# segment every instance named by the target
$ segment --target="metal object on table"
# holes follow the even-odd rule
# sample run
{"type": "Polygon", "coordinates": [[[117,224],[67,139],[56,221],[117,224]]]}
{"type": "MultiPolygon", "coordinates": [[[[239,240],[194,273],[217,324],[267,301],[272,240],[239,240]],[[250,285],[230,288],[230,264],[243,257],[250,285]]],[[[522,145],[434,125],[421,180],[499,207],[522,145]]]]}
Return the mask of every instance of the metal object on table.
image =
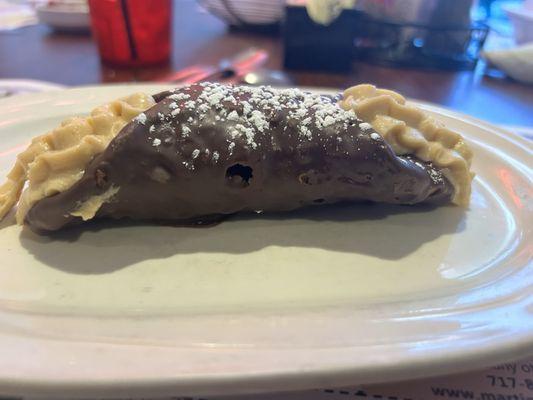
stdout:
{"type": "Polygon", "coordinates": [[[271,70],[262,68],[248,73],[242,78],[241,83],[243,83],[254,86],[267,85],[282,87],[289,87],[293,85],[293,81],[285,72],[276,70],[271,70]]]}
{"type": "Polygon", "coordinates": [[[214,73],[217,69],[213,66],[203,65],[193,65],[167,75],[158,78],[157,80],[163,83],[173,83],[180,84],[184,85],[202,81],[207,77],[214,73]]]}
{"type": "Polygon", "coordinates": [[[221,60],[218,67],[218,71],[214,72],[208,79],[231,80],[239,79],[240,78],[249,72],[263,66],[268,59],[269,55],[266,50],[254,48],[250,48],[230,58],[221,60]]]}
{"type": "Polygon", "coordinates": [[[212,80],[236,83],[248,73],[262,66],[268,60],[269,54],[266,50],[251,47],[229,58],[225,58],[219,62],[218,66],[200,65],[191,66],[158,79],[163,82],[170,82],[178,84],[190,84],[202,81],[212,80]]]}

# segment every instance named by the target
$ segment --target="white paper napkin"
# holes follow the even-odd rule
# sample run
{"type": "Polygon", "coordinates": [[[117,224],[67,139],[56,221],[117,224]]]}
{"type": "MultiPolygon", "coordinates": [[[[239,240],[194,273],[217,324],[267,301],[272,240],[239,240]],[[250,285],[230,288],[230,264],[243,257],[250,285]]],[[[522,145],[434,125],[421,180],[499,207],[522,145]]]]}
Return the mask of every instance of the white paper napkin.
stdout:
{"type": "Polygon", "coordinates": [[[12,1],[0,0],[0,31],[10,31],[22,27],[37,24],[38,22],[34,9],[30,5],[18,3],[12,1]]]}
{"type": "Polygon", "coordinates": [[[483,52],[483,56],[491,63],[503,71],[509,76],[516,80],[527,83],[533,83],[533,43],[528,44],[508,49],[502,49],[486,51],[483,52]]]}
{"type": "MultiPolygon", "coordinates": [[[[457,375],[445,376],[405,382],[374,385],[362,385],[356,384],[346,388],[327,388],[289,393],[267,394],[260,394],[240,396],[184,397],[179,395],[168,397],[148,398],[144,397],[92,399],[87,400],[131,400],[456,400],[461,399],[484,400],[533,400],[533,359],[523,361],[506,363],[478,371],[457,375]]],[[[50,398],[27,398],[23,400],[57,400],[50,398]]]]}

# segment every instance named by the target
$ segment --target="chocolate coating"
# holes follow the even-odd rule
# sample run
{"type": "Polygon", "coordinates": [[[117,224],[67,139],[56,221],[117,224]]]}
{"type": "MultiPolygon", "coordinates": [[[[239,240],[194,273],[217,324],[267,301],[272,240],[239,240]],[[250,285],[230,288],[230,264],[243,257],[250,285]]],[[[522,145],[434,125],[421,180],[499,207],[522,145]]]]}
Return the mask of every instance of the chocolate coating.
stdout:
{"type": "Polygon", "coordinates": [[[81,222],[81,218],[69,215],[91,196],[101,195],[114,186],[120,188],[114,198],[99,209],[95,217],[129,218],[143,220],[171,220],[183,223],[195,223],[239,212],[268,211],[287,211],[310,205],[363,200],[401,204],[414,204],[423,202],[446,203],[453,197],[453,187],[438,169],[413,157],[396,155],[377,133],[363,124],[351,113],[340,109],[332,98],[304,93],[296,90],[276,91],[268,88],[250,89],[208,84],[197,84],[156,95],[157,104],[124,127],[104,152],[92,160],[81,179],[67,191],[41,200],[32,207],[26,217],[26,223],[35,231],[50,231],[81,222]]]}

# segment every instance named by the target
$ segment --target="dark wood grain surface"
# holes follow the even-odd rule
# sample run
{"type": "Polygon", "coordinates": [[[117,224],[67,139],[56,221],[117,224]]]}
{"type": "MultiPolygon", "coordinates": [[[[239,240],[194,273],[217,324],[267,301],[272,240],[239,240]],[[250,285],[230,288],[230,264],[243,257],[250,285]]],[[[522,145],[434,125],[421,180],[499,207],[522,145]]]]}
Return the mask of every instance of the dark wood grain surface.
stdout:
{"type": "MultiPolygon", "coordinates": [[[[275,37],[228,32],[224,24],[208,14],[201,11],[193,0],[179,0],[174,10],[173,54],[170,62],[163,66],[139,69],[119,69],[101,65],[95,43],[89,35],[79,35],[54,33],[45,26],[39,25],[8,33],[0,33],[0,78],[21,78],[45,80],[70,85],[77,85],[118,82],[151,81],[170,71],[198,63],[215,64],[221,59],[253,45],[265,48],[271,54],[267,67],[275,69],[282,68],[282,46],[279,38],[275,37]]],[[[352,74],[338,75],[299,72],[290,74],[296,85],[343,88],[356,83],[369,82],[399,91],[406,96],[443,105],[495,123],[533,126],[533,86],[510,81],[485,77],[480,73],[464,72],[456,73],[387,68],[360,62],[355,64],[352,74]]]]}

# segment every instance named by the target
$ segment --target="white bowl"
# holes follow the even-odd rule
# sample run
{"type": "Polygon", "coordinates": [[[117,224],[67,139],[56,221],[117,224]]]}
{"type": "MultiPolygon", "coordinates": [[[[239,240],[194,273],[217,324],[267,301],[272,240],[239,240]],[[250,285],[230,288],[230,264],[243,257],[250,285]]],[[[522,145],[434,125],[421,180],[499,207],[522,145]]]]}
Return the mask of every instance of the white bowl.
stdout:
{"type": "Polygon", "coordinates": [[[267,1],[259,0],[198,0],[206,10],[232,25],[241,25],[243,21],[245,24],[264,25],[278,22],[282,19],[284,12],[285,0],[271,0],[267,1]],[[228,7],[224,4],[228,2],[228,7]]]}

